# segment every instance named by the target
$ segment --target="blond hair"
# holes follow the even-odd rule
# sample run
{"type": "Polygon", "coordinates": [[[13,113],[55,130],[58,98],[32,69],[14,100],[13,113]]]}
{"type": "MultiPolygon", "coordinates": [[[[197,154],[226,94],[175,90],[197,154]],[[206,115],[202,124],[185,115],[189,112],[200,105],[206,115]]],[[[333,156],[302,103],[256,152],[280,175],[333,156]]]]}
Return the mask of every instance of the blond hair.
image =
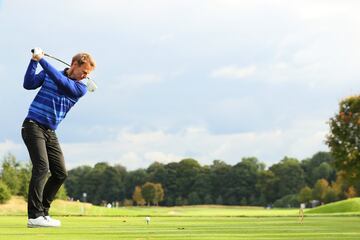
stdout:
{"type": "Polygon", "coordinates": [[[96,67],[96,63],[95,61],[89,53],[81,52],[83,53],[79,53],[74,56],[73,56],[71,65],[72,64],[75,62],[77,62],[79,66],[80,66],[85,63],[88,63],[91,67],[95,68],[96,67]]]}

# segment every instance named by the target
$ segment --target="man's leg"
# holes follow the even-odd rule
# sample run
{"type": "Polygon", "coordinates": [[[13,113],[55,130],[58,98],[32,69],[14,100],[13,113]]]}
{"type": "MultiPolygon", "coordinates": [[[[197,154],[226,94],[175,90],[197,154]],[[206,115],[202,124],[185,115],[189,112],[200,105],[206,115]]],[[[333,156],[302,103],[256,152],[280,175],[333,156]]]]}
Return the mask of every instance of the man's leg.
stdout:
{"type": "Polygon", "coordinates": [[[29,186],[28,201],[28,219],[34,219],[40,216],[44,216],[44,210],[42,202],[43,200],[43,191],[49,169],[47,153],[46,146],[46,139],[44,135],[43,130],[35,124],[30,122],[24,122],[22,130],[22,136],[28,150],[33,167],[32,168],[32,174],[29,186]]]}
{"type": "Polygon", "coordinates": [[[49,164],[51,175],[45,185],[43,195],[43,201],[42,203],[44,208],[44,212],[45,216],[49,216],[49,210],[50,206],[56,195],[56,194],[65,180],[67,176],[64,160],[63,154],[55,132],[48,131],[48,141],[46,146],[47,148],[49,164]]]}

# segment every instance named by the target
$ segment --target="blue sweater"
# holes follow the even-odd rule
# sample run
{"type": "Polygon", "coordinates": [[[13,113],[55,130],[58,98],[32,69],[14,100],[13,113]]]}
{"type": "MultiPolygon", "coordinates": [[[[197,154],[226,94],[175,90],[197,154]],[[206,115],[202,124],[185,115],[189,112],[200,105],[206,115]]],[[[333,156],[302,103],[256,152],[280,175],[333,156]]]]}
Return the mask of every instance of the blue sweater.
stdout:
{"type": "Polygon", "coordinates": [[[31,119],[53,130],[57,128],[59,123],[63,120],[68,112],[75,103],[86,93],[87,89],[85,84],[79,81],[72,80],[66,76],[65,70],[60,72],[52,66],[43,58],[38,62],[32,59],[30,62],[25,75],[23,84],[24,88],[29,90],[41,87],[39,91],[31,104],[26,118],[31,119]],[[36,75],[36,69],[39,62],[43,69],[43,70],[36,75]]]}

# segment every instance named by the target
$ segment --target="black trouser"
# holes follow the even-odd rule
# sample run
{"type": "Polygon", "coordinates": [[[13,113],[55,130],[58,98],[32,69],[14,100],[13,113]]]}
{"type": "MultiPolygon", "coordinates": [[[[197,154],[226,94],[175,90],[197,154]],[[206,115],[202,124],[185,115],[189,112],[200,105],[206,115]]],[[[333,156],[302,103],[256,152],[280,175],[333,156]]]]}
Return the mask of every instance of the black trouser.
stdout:
{"type": "Polygon", "coordinates": [[[67,174],[64,162],[64,158],[59,144],[55,131],[48,129],[41,125],[31,120],[26,119],[22,126],[22,137],[27,147],[31,160],[33,166],[32,170],[32,174],[29,186],[28,201],[28,218],[36,218],[40,216],[44,216],[49,215],[49,210],[51,203],[59,189],[67,177],[67,174]],[[48,179],[48,173],[50,169],[51,176],[48,179]]]}

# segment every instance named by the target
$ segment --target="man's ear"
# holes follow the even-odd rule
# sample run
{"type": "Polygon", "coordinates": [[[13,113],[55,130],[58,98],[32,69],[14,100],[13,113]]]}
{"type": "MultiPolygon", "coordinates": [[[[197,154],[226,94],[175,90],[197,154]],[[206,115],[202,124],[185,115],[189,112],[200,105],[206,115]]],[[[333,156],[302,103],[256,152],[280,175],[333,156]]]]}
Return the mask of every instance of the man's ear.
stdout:
{"type": "Polygon", "coordinates": [[[78,62],[76,61],[75,61],[71,63],[71,68],[78,66],[78,62]]]}

